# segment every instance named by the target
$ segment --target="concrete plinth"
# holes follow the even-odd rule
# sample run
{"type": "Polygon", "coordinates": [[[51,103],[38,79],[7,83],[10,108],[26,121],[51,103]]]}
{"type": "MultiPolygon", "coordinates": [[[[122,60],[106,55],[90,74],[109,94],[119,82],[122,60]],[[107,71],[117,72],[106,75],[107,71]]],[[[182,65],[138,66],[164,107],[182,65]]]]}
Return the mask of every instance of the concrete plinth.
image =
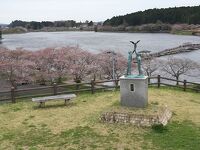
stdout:
{"type": "Polygon", "coordinates": [[[143,108],[147,106],[148,102],[148,78],[147,76],[141,77],[135,76],[131,76],[127,77],[123,76],[120,79],[120,88],[121,100],[121,104],[122,106],[133,107],[143,108]]]}

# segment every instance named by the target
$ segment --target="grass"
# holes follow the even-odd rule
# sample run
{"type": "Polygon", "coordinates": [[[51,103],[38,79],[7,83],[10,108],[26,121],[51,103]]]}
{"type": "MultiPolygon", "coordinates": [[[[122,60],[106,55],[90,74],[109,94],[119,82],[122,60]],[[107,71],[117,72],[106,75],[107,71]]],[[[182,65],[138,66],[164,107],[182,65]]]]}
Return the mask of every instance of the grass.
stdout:
{"type": "Polygon", "coordinates": [[[138,150],[143,149],[164,149],[168,150],[176,149],[199,150],[200,146],[200,94],[189,92],[183,92],[179,90],[164,88],[159,89],[153,88],[149,88],[149,101],[150,107],[161,105],[167,105],[173,112],[173,117],[169,124],[165,127],[157,126],[150,128],[139,128],[129,125],[115,124],[104,124],[99,121],[99,115],[105,110],[111,108],[119,102],[119,91],[97,93],[93,95],[86,93],[78,95],[75,101],[70,103],[66,107],[63,101],[47,102],[45,108],[38,108],[38,105],[26,100],[21,100],[15,104],[11,104],[9,103],[0,105],[0,149],[30,149],[34,150],[39,149],[71,149],[69,150],[78,149],[134,149],[138,150]]]}
{"type": "Polygon", "coordinates": [[[161,127],[163,126],[157,127],[153,127],[153,130],[152,128],[151,132],[146,133],[145,138],[147,140],[151,139],[153,143],[161,149],[168,149],[172,150],[176,149],[185,150],[198,150],[200,147],[200,128],[191,122],[189,121],[180,122],[176,121],[171,123],[166,127],[161,127]]]}

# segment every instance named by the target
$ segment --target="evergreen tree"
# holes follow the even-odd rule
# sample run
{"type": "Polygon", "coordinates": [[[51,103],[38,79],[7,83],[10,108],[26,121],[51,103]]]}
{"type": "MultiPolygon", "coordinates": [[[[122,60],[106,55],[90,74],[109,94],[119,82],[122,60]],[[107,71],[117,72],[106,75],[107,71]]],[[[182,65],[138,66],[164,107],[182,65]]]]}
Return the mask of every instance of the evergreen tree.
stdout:
{"type": "Polygon", "coordinates": [[[180,7],[170,8],[162,9],[164,8],[158,9],[151,9],[143,11],[144,12],[141,11],[129,14],[122,16],[116,16],[110,19],[107,19],[104,23],[104,25],[118,26],[123,24],[126,23],[126,25],[131,26],[146,24],[151,23],[157,23],[158,19],[161,22],[165,23],[174,24],[179,23],[196,24],[200,24],[200,6],[194,6],[192,7],[180,7]]]}

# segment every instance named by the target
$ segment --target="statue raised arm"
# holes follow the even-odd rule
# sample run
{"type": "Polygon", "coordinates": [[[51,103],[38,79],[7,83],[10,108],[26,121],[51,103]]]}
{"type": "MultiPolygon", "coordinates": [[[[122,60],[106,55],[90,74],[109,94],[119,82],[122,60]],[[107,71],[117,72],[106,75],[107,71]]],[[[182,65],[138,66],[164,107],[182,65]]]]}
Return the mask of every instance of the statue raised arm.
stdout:
{"type": "Polygon", "coordinates": [[[129,51],[128,54],[128,62],[127,71],[126,75],[129,76],[127,75],[131,75],[132,61],[133,58],[132,57],[133,53],[137,54],[136,55],[137,64],[138,68],[139,76],[143,76],[143,72],[141,66],[141,54],[137,52],[137,45],[140,41],[140,40],[136,42],[130,41],[134,46],[134,50],[133,51],[129,51]]]}

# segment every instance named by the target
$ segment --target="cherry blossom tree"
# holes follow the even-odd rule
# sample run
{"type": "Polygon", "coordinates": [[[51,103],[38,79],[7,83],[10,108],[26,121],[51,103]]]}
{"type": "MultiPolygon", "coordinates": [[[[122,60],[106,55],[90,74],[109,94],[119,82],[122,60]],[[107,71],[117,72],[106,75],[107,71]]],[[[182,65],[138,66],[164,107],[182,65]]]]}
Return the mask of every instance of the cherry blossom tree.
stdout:
{"type": "Polygon", "coordinates": [[[1,48],[0,53],[0,73],[2,78],[8,80],[12,86],[16,88],[17,87],[17,83],[24,83],[30,81],[31,79],[30,73],[33,68],[32,67],[32,63],[27,57],[30,53],[20,48],[15,50],[9,50],[5,48],[1,48]]]}
{"type": "MultiPolygon", "coordinates": [[[[113,58],[112,54],[110,54],[103,52],[99,54],[93,54],[89,52],[84,50],[77,46],[77,47],[50,48],[39,50],[34,52],[28,51],[21,49],[11,50],[4,48],[0,48],[0,73],[1,77],[10,81],[11,85],[16,87],[16,84],[19,83],[32,82],[39,81],[40,84],[45,84],[50,81],[52,83],[58,79],[60,83],[64,77],[72,78],[77,84],[86,79],[91,79],[95,80],[98,75],[102,75],[107,78],[113,78],[113,69],[112,71],[113,64],[112,60],[113,58]]],[[[127,62],[123,55],[119,54],[120,53],[115,53],[115,63],[114,61],[115,67],[115,74],[116,80],[125,73],[125,70],[127,62]]]]}
{"type": "Polygon", "coordinates": [[[118,53],[114,52],[116,53],[111,53],[107,51],[104,51],[99,54],[99,64],[101,68],[102,72],[103,73],[105,78],[110,79],[114,79],[113,72],[113,58],[114,60],[114,67],[115,79],[119,79],[119,77],[123,75],[124,73],[125,75],[125,72],[127,64],[127,60],[126,59],[122,54],[118,53]]]}
{"type": "Polygon", "coordinates": [[[51,48],[47,48],[47,49],[40,50],[33,53],[31,60],[34,61],[34,66],[35,70],[34,75],[35,80],[39,82],[41,84],[45,85],[47,81],[51,81],[52,82],[55,75],[54,74],[53,64],[54,58],[54,56],[55,52],[54,54],[55,49],[51,48]]]}
{"type": "Polygon", "coordinates": [[[54,74],[55,78],[59,79],[58,80],[58,83],[61,83],[63,78],[69,74],[70,70],[69,67],[70,69],[70,63],[69,59],[68,59],[71,54],[71,51],[72,47],[64,47],[62,48],[56,49],[55,54],[52,56],[54,57],[52,61],[53,61],[52,64],[52,69],[54,70],[54,74]]]}
{"type": "Polygon", "coordinates": [[[69,59],[70,63],[71,68],[70,66],[71,75],[72,75],[74,80],[76,83],[80,83],[89,73],[94,68],[93,64],[94,60],[94,58],[93,54],[90,53],[86,51],[81,49],[78,47],[73,47],[75,48],[71,49],[70,54],[72,54],[68,56],[68,61],[69,59]]]}
{"type": "Polygon", "coordinates": [[[67,71],[69,71],[69,64],[70,66],[68,59],[67,59],[70,52],[70,48],[68,47],[64,47],[66,48],[48,48],[34,52],[33,56],[32,57],[32,61],[34,61],[35,65],[35,79],[42,83],[42,84],[46,84],[47,81],[49,81],[52,83],[58,80],[58,82],[61,82],[63,77],[67,74],[67,71]]]}

